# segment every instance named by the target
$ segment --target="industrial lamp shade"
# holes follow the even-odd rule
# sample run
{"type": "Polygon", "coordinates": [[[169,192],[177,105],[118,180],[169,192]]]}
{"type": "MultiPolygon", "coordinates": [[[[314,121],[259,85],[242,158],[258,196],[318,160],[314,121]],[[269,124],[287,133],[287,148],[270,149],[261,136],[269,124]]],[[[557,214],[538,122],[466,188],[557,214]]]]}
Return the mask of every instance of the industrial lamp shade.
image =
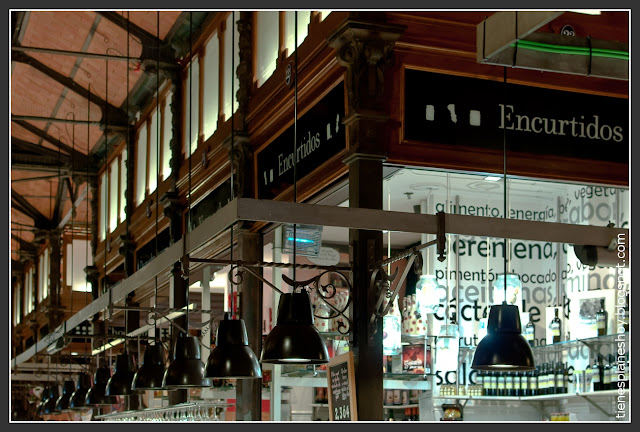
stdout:
{"type": "Polygon", "coordinates": [[[296,293],[286,293],[281,295],[280,299],[276,326],[266,337],[260,360],[262,363],[281,364],[324,364],[330,360],[325,342],[320,334],[313,324],[313,314],[310,299],[306,290],[296,293]]]}
{"type": "Polygon", "coordinates": [[[50,387],[49,396],[48,400],[44,404],[42,410],[43,415],[55,414],[55,409],[58,397],[59,397],[58,385],[55,384],[50,387]]]}
{"type": "Polygon", "coordinates": [[[43,390],[41,400],[39,404],[37,405],[36,409],[36,413],[35,413],[37,417],[42,417],[43,412],[43,408],[47,401],[50,397],[50,394],[51,390],[49,385],[45,385],[44,389],[43,390]]]}
{"type": "Polygon", "coordinates": [[[207,363],[205,376],[213,378],[241,379],[246,378],[262,378],[261,368],[257,357],[249,346],[247,333],[245,324],[243,320],[233,320],[229,319],[229,314],[225,313],[224,319],[220,323],[217,331],[216,346],[212,351],[208,359],[207,363]]]}
{"type": "Polygon", "coordinates": [[[176,340],[173,353],[173,360],[169,365],[163,377],[162,387],[170,390],[174,389],[193,388],[212,387],[211,379],[205,378],[205,366],[201,359],[201,355],[199,343],[196,337],[188,335],[181,334],[176,340]]]}
{"type": "Polygon", "coordinates": [[[531,347],[522,335],[519,311],[518,307],[514,305],[502,304],[491,306],[489,315],[487,329],[487,334],[480,342],[475,352],[471,368],[476,370],[495,371],[527,371],[536,369],[531,347]]]}
{"type": "Polygon", "coordinates": [[[163,389],[162,384],[165,372],[165,351],[162,344],[158,342],[156,344],[147,346],[144,354],[143,363],[139,370],[135,373],[131,387],[134,390],[152,390],[163,389]]]}
{"type": "Polygon", "coordinates": [[[118,400],[113,396],[106,395],[106,386],[111,376],[109,368],[104,366],[97,369],[94,375],[94,384],[88,392],[85,401],[85,405],[90,406],[100,406],[116,404],[118,400]]]}
{"type": "Polygon", "coordinates": [[[62,395],[56,400],[55,410],[60,412],[69,410],[69,406],[70,400],[72,395],[75,390],[75,383],[71,380],[66,380],[63,385],[62,395]]]}
{"type": "Polygon", "coordinates": [[[83,373],[78,376],[76,389],[71,396],[69,403],[69,409],[74,410],[80,410],[85,408],[85,401],[87,393],[91,387],[91,378],[89,374],[83,373]]]}
{"type": "Polygon", "coordinates": [[[115,370],[113,374],[106,385],[105,394],[109,396],[122,395],[130,395],[134,393],[131,387],[135,372],[135,362],[132,354],[126,352],[117,356],[115,370]]]}

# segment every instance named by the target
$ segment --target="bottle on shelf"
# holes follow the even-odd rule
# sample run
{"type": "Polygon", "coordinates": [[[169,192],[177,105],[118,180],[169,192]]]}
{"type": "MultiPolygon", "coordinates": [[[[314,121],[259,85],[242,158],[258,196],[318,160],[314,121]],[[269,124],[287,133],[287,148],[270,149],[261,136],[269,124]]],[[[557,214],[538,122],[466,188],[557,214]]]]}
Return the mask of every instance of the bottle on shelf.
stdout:
{"type": "Polygon", "coordinates": [[[561,341],[561,322],[559,318],[559,308],[557,307],[555,308],[554,309],[555,315],[550,324],[550,328],[552,332],[552,343],[556,343],[561,341]]]}
{"type": "Polygon", "coordinates": [[[564,388],[563,366],[561,362],[556,362],[555,365],[554,371],[555,393],[558,394],[565,393],[564,388]]]}
{"type": "Polygon", "coordinates": [[[602,336],[608,334],[607,332],[608,314],[604,307],[604,299],[600,299],[600,309],[596,313],[597,336],[602,336]]]}
{"type": "Polygon", "coordinates": [[[536,370],[538,386],[538,395],[542,395],[546,394],[546,371],[545,364],[543,363],[538,366],[536,370]]]}
{"type": "Polygon", "coordinates": [[[497,396],[506,396],[506,378],[505,373],[501,372],[497,372],[498,386],[498,392],[497,396]]]}
{"type": "Polygon", "coordinates": [[[521,395],[524,396],[531,396],[530,377],[532,375],[532,371],[526,371],[522,373],[521,378],[521,395]]]}
{"type": "MultiPolygon", "coordinates": [[[[569,368],[568,363],[564,363],[563,368],[563,393],[568,393],[569,391],[569,368]]],[[[574,383],[575,381],[575,376],[574,378],[574,383]]]]}
{"type": "Polygon", "coordinates": [[[532,396],[536,396],[540,394],[539,389],[539,373],[537,369],[529,372],[530,376],[529,377],[530,395],[532,396]]]}
{"type": "Polygon", "coordinates": [[[514,396],[523,396],[522,391],[522,373],[518,372],[515,372],[514,377],[514,396]]]}
{"type": "Polygon", "coordinates": [[[394,395],[393,390],[389,389],[387,389],[385,393],[385,405],[389,406],[393,405],[393,401],[394,395]]]}
{"type": "Polygon", "coordinates": [[[612,388],[611,385],[611,378],[613,369],[612,368],[613,366],[612,357],[610,354],[607,358],[607,363],[604,364],[603,378],[602,389],[604,390],[608,390],[612,388]]]}
{"type": "Polygon", "coordinates": [[[404,405],[409,405],[410,401],[409,400],[409,390],[402,390],[401,397],[401,404],[404,405]]]}
{"type": "Polygon", "coordinates": [[[532,321],[530,316],[529,322],[526,324],[525,329],[525,338],[532,347],[535,345],[535,325],[532,321]]]}
{"type": "Polygon", "coordinates": [[[593,391],[602,391],[602,376],[601,357],[599,354],[591,368],[592,370],[592,387],[593,391]]]}
{"type": "Polygon", "coordinates": [[[498,373],[494,371],[490,371],[490,388],[491,392],[490,396],[498,396],[498,373]]]}
{"type": "Polygon", "coordinates": [[[615,390],[619,389],[618,385],[619,379],[618,366],[616,362],[616,358],[614,355],[610,355],[611,375],[611,380],[610,389],[615,390]]]}
{"type": "Polygon", "coordinates": [[[513,373],[509,372],[505,372],[505,396],[515,396],[514,389],[514,377],[513,373]]]}
{"type": "Polygon", "coordinates": [[[391,409],[387,411],[389,411],[388,417],[388,421],[395,421],[394,415],[394,411],[395,410],[391,409]]]}

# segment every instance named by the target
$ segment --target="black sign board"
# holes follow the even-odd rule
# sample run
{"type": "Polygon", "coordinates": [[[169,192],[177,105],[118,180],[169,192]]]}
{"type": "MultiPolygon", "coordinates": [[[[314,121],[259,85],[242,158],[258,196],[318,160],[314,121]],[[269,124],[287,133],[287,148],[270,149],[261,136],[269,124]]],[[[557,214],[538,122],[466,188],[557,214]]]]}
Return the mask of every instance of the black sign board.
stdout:
{"type": "Polygon", "coordinates": [[[406,140],[497,149],[502,150],[506,132],[507,151],[628,163],[629,141],[629,105],[627,99],[599,96],[533,87],[479,79],[447,75],[407,69],[405,77],[405,114],[404,135],[406,140]]]}
{"type": "Polygon", "coordinates": [[[329,420],[334,421],[357,421],[357,408],[354,372],[353,353],[349,351],[333,358],[332,358],[327,366],[328,393],[329,411],[329,420]]]}
{"type": "MultiPolygon", "coordinates": [[[[344,102],[344,84],[341,82],[297,121],[296,166],[296,181],[307,175],[346,147],[345,131],[342,123],[345,111],[344,102]]],[[[293,124],[257,155],[258,196],[262,199],[272,199],[292,185],[294,180],[294,125],[293,124]]]]}

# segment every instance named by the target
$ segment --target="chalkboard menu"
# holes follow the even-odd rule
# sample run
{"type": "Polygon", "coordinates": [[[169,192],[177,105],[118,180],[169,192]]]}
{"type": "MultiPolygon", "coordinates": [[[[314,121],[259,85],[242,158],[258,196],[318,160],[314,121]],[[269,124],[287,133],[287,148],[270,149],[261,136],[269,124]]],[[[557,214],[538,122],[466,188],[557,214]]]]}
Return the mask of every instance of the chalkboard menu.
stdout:
{"type": "Polygon", "coordinates": [[[350,351],[331,359],[327,367],[329,414],[329,421],[357,421],[357,410],[354,371],[353,353],[350,351]]]}

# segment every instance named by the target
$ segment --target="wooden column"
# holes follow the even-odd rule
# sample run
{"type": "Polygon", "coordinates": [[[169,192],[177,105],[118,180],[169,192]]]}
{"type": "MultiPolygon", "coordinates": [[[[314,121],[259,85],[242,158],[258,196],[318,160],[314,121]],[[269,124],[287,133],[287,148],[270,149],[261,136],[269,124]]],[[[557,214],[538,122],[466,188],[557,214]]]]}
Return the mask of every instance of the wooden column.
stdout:
{"type": "MultiPolygon", "coordinates": [[[[348,96],[348,111],[343,123],[346,128],[350,152],[344,161],[349,167],[349,206],[359,208],[383,209],[382,164],[386,157],[386,125],[389,113],[385,91],[385,74],[390,64],[393,45],[403,31],[402,27],[386,25],[378,20],[383,14],[354,13],[329,38],[329,45],[335,49],[338,62],[347,68],[346,89],[348,96]]],[[[375,421],[383,420],[383,373],[382,320],[369,324],[379,294],[370,284],[371,266],[383,256],[382,232],[350,229],[350,260],[353,269],[351,315],[353,323],[350,333],[350,348],[354,354],[354,360],[358,415],[358,420],[375,421]]]]}

